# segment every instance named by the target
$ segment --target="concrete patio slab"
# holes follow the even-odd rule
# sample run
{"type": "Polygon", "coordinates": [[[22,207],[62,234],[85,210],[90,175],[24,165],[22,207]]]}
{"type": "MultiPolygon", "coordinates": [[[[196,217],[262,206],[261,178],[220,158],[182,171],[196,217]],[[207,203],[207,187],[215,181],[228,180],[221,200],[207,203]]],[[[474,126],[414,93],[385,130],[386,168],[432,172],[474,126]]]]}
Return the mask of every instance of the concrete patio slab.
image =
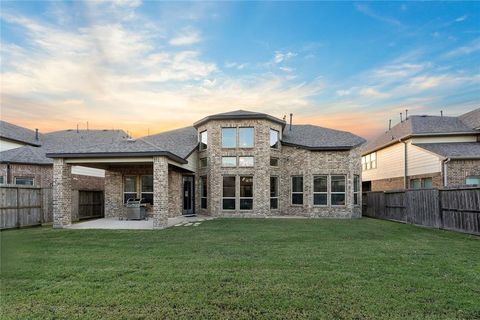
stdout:
{"type": "MultiPolygon", "coordinates": [[[[108,229],[131,230],[153,230],[153,219],[145,220],[120,220],[117,218],[102,218],[100,219],[90,220],[77,223],[73,224],[65,228],[70,229],[108,229]]],[[[187,225],[191,226],[194,222],[201,221],[211,220],[215,218],[209,217],[204,217],[198,216],[190,217],[178,216],[180,217],[168,218],[168,223],[167,227],[187,225]]]]}

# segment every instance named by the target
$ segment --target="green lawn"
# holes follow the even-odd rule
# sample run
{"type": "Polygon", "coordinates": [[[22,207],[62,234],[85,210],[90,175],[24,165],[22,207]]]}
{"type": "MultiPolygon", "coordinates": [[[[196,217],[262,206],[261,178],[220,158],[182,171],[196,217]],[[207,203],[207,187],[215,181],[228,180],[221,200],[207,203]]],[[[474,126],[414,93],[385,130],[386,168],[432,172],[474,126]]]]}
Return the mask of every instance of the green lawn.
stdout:
{"type": "Polygon", "coordinates": [[[480,241],[477,237],[364,218],[359,220],[222,219],[202,223],[199,227],[178,227],[158,231],[56,230],[49,228],[36,228],[1,232],[1,319],[92,318],[128,319],[189,318],[257,318],[384,319],[480,319],[480,241]]]}

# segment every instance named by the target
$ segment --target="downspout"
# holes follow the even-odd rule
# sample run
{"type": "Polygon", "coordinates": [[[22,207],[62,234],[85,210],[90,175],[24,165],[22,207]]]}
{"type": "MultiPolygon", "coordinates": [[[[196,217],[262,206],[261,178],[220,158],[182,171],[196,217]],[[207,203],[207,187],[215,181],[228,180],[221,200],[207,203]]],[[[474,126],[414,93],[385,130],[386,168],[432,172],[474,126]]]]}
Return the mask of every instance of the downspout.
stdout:
{"type": "Polygon", "coordinates": [[[443,165],[444,169],[443,171],[444,177],[443,182],[445,188],[448,184],[448,168],[447,164],[451,161],[451,158],[445,158],[447,159],[443,161],[443,165]]]}
{"type": "Polygon", "coordinates": [[[10,184],[12,183],[11,180],[11,170],[10,163],[7,163],[6,181],[5,182],[6,184],[10,184]]]}
{"type": "Polygon", "coordinates": [[[403,139],[399,139],[398,141],[404,144],[404,189],[408,189],[408,171],[407,166],[408,168],[407,157],[407,142],[403,141],[401,140],[403,139]]]}

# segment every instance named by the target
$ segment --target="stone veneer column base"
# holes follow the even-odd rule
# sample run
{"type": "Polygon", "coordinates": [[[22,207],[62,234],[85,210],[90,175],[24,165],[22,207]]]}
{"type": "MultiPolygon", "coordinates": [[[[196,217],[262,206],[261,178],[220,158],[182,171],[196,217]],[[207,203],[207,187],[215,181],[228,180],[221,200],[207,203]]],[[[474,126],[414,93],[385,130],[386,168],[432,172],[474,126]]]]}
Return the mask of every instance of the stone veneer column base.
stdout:
{"type": "Polygon", "coordinates": [[[62,228],[72,224],[72,207],[71,200],[72,202],[71,177],[71,165],[66,164],[63,158],[55,158],[53,166],[53,228],[62,228]]]}
{"type": "Polygon", "coordinates": [[[168,166],[167,157],[153,157],[153,187],[154,195],[153,218],[153,225],[154,229],[162,229],[167,227],[168,223],[169,196],[168,194],[169,190],[168,185],[168,166]]]}

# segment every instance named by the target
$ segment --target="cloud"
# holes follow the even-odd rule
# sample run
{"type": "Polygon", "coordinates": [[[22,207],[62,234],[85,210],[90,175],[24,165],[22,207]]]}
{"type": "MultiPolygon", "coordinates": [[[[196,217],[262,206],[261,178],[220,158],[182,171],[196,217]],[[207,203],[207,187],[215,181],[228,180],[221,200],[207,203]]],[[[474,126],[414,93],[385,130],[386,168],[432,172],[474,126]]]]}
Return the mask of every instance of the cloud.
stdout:
{"type": "Polygon", "coordinates": [[[368,98],[385,98],[389,96],[388,94],[382,93],[380,92],[376,89],[371,87],[367,87],[360,90],[359,93],[361,95],[368,98]]]}
{"type": "Polygon", "coordinates": [[[477,38],[469,43],[468,45],[459,47],[455,49],[450,51],[446,54],[445,53],[445,57],[449,58],[461,56],[470,54],[476,52],[480,50],[480,38],[477,38]]]}
{"type": "Polygon", "coordinates": [[[351,91],[349,90],[337,90],[336,93],[336,95],[341,97],[350,95],[351,93],[351,91]]]}
{"type": "Polygon", "coordinates": [[[197,43],[201,41],[201,38],[199,32],[194,30],[188,29],[186,29],[179,35],[173,38],[169,41],[169,44],[175,46],[183,46],[192,45],[197,43]]]}
{"type": "Polygon", "coordinates": [[[462,15],[464,16],[461,16],[455,19],[455,22],[461,22],[467,20],[468,15],[467,17],[467,15],[462,15]]]}
{"type": "Polygon", "coordinates": [[[289,52],[283,53],[279,51],[276,51],[273,59],[274,63],[276,63],[277,64],[290,59],[291,58],[296,56],[298,54],[291,52],[289,52]]]}
{"type": "Polygon", "coordinates": [[[360,4],[356,3],[355,6],[356,10],[365,15],[372,18],[385,23],[399,27],[404,25],[398,20],[393,18],[380,15],[374,12],[368,5],[364,4],[360,4]]]}
{"type": "Polygon", "coordinates": [[[248,67],[248,63],[244,63],[230,62],[226,62],[225,65],[226,68],[234,68],[240,70],[244,69],[247,65],[248,67]]]}

